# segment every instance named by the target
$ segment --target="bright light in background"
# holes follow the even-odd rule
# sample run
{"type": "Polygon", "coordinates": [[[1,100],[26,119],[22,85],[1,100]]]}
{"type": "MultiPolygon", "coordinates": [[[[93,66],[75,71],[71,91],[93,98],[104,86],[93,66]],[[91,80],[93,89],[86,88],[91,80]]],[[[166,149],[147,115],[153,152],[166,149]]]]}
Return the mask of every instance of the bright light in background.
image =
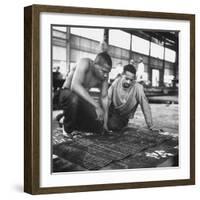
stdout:
{"type": "Polygon", "coordinates": [[[167,49],[166,47],[165,56],[165,60],[172,62],[175,62],[176,52],[170,49],[167,49]]]}
{"type": "Polygon", "coordinates": [[[163,59],[164,49],[164,47],[151,42],[151,56],[156,58],[163,59]]]}
{"type": "MultiPolygon", "coordinates": [[[[151,56],[158,58],[163,59],[164,49],[164,47],[156,44],[155,43],[151,43],[151,56]]],[[[165,48],[165,59],[166,61],[175,62],[175,57],[176,55],[175,51],[171,50],[172,49],[165,48]]]]}
{"type": "Polygon", "coordinates": [[[90,28],[79,28],[71,27],[71,30],[70,30],[72,34],[80,36],[91,39],[97,41],[102,42],[103,40],[104,29],[90,28]]]}
{"type": "Polygon", "coordinates": [[[149,55],[149,41],[146,40],[138,37],[139,36],[132,35],[132,51],[133,51],[147,55],[149,55]]]}
{"type": "MultiPolygon", "coordinates": [[[[109,45],[111,45],[125,49],[129,50],[130,48],[130,34],[120,30],[110,29],[109,32],[109,45]]],[[[72,28],[70,30],[72,34],[80,36],[101,42],[103,41],[104,29],[94,28],[90,28],[70,27],[72,28]]],[[[132,51],[140,53],[145,55],[149,55],[149,41],[134,35],[132,35],[132,51]]],[[[155,57],[156,58],[163,59],[164,47],[157,44],[151,42],[151,56],[155,57]]],[[[175,51],[166,48],[165,55],[165,59],[166,61],[175,62],[175,58],[176,54],[175,51]]],[[[58,31],[66,32],[66,30],[67,26],[53,26],[53,29],[60,30],[58,31]]]]}
{"type": "Polygon", "coordinates": [[[109,74],[109,79],[110,79],[114,80],[117,76],[117,75],[122,73],[123,72],[123,68],[121,64],[117,64],[114,68],[112,68],[110,73],[109,74]]]}
{"type": "Polygon", "coordinates": [[[130,34],[127,33],[123,31],[119,30],[110,29],[109,32],[109,45],[111,45],[122,48],[127,49],[129,50],[130,48],[130,34]]]}

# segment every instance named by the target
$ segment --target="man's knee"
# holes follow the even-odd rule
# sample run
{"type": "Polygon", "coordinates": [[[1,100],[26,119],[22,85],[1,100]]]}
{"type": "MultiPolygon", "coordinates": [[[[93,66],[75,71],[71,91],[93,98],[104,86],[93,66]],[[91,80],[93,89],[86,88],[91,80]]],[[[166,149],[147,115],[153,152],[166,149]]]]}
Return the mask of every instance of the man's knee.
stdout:
{"type": "Polygon", "coordinates": [[[74,132],[73,131],[74,129],[73,124],[65,120],[64,121],[64,127],[63,127],[65,132],[68,133],[74,132]]]}
{"type": "Polygon", "coordinates": [[[76,94],[72,94],[70,98],[70,104],[73,106],[77,106],[78,105],[78,101],[79,99],[77,95],[76,94]]]}
{"type": "Polygon", "coordinates": [[[114,131],[119,131],[122,127],[121,128],[120,124],[116,123],[117,122],[113,120],[109,120],[108,123],[108,129],[114,131]]]}
{"type": "Polygon", "coordinates": [[[125,127],[127,124],[129,122],[116,116],[111,116],[108,121],[108,129],[115,131],[119,131],[125,127]]]}

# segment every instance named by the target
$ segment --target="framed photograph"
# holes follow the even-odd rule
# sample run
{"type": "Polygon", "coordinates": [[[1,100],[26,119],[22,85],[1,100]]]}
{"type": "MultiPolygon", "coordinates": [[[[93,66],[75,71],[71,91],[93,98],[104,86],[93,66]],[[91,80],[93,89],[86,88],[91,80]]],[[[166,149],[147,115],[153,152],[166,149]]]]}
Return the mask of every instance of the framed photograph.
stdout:
{"type": "Polygon", "coordinates": [[[34,5],[24,8],[24,90],[25,94],[24,103],[24,191],[31,194],[57,193],[152,187],[187,185],[195,184],[195,16],[191,14],[104,9],[39,5],[34,5]]]}

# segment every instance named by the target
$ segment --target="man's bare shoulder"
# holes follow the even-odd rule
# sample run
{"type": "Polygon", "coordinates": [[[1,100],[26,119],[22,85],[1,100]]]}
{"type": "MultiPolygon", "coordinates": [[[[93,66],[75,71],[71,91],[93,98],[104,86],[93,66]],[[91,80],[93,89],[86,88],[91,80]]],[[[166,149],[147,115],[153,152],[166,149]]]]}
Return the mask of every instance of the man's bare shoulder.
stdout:
{"type": "Polygon", "coordinates": [[[92,67],[93,62],[90,58],[81,58],[77,64],[76,65],[75,73],[80,73],[85,72],[86,73],[89,69],[90,71],[91,65],[92,67]]]}
{"type": "Polygon", "coordinates": [[[93,63],[92,59],[88,58],[81,58],[78,63],[78,65],[91,65],[93,63]]]}

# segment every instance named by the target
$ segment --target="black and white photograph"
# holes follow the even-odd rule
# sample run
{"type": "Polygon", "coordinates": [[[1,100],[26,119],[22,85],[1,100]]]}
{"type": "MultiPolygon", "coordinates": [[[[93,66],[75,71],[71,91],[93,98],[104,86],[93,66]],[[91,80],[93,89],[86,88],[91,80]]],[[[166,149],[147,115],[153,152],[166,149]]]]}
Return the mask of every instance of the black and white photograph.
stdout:
{"type": "Polygon", "coordinates": [[[51,62],[51,173],[56,173],[88,171],[116,170],[160,168],[176,168],[180,166],[179,155],[179,139],[182,135],[179,131],[179,36],[179,30],[142,29],[111,27],[74,26],[66,24],[51,24],[50,32],[51,62]]]}
{"type": "Polygon", "coordinates": [[[25,191],[32,194],[72,192],[155,187],[182,185],[191,185],[195,183],[195,50],[195,16],[189,14],[124,10],[55,6],[33,5],[25,9],[25,75],[28,82],[25,86],[25,165],[24,169],[25,179],[25,191]]]}

